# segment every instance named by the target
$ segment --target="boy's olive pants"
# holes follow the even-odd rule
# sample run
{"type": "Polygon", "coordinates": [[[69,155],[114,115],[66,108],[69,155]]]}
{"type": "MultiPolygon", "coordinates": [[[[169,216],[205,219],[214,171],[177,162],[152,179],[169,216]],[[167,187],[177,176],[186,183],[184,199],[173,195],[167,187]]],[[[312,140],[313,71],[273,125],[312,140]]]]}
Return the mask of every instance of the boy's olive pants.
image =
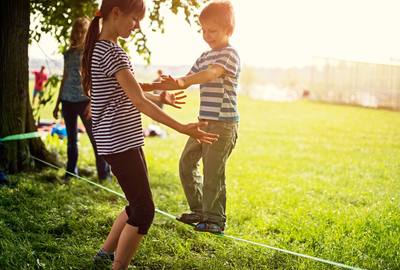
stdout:
{"type": "Polygon", "coordinates": [[[194,138],[189,138],[186,144],[180,159],[179,168],[180,176],[183,188],[189,205],[192,212],[199,214],[203,220],[218,224],[222,226],[226,223],[226,196],[225,173],[225,166],[228,158],[236,144],[237,137],[238,123],[234,122],[211,121],[207,120],[208,124],[204,131],[212,133],[219,134],[218,141],[211,144],[200,144],[194,138]],[[203,162],[203,178],[199,171],[199,162],[201,158],[203,162]]]}

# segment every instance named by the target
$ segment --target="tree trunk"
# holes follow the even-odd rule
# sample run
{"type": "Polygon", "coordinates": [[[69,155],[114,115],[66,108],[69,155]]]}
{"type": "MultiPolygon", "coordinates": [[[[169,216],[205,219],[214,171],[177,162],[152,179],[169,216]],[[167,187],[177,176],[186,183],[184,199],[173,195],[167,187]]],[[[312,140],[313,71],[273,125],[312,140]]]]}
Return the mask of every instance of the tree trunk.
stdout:
{"type": "MultiPolygon", "coordinates": [[[[0,85],[0,138],[10,135],[31,132],[36,130],[29,98],[29,84],[28,51],[29,35],[30,13],[30,4],[29,0],[0,0],[0,72],[1,76],[0,85]]],[[[29,170],[35,168],[35,163],[31,157],[32,155],[50,162],[55,161],[53,156],[46,150],[44,145],[40,138],[27,140],[0,142],[0,169],[10,173],[14,173],[29,170]]]]}

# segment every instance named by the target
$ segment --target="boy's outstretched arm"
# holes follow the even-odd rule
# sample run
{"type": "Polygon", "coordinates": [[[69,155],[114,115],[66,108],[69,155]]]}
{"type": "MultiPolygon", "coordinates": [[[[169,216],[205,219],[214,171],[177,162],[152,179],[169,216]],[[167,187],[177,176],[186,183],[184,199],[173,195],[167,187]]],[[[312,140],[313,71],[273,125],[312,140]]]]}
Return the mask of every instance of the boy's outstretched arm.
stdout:
{"type": "Polygon", "coordinates": [[[180,78],[176,78],[176,82],[179,87],[179,89],[185,89],[192,85],[206,83],[214,80],[222,76],[226,73],[226,71],[222,66],[213,64],[215,65],[213,65],[209,66],[207,70],[201,71],[197,73],[192,73],[180,78]]]}
{"type": "Polygon", "coordinates": [[[174,78],[170,76],[162,76],[161,82],[153,83],[153,86],[160,90],[170,90],[185,89],[192,85],[206,83],[216,79],[220,77],[226,73],[225,69],[219,65],[211,65],[207,70],[201,71],[197,73],[191,73],[183,77],[178,78],[174,78]]]}

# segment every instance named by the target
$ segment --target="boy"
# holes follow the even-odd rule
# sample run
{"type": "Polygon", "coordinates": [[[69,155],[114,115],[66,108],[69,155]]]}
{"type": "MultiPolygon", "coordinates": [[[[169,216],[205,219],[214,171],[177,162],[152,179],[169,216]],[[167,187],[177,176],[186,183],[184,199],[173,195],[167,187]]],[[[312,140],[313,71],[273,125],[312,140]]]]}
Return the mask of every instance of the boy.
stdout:
{"type": "Polygon", "coordinates": [[[240,59],[236,50],[228,43],[234,28],[234,20],[233,7],[229,1],[212,1],[202,11],[199,18],[202,29],[204,39],[211,49],[203,53],[197,60],[187,75],[183,77],[174,79],[170,76],[164,76],[160,88],[164,90],[184,89],[194,84],[200,84],[200,107],[199,120],[209,122],[205,131],[220,134],[219,140],[211,145],[201,144],[193,138],[189,138],[181,156],[179,166],[180,177],[191,212],[183,214],[176,219],[189,224],[196,224],[195,230],[216,233],[223,233],[226,221],[226,201],[225,166],[228,158],[236,143],[239,117],[237,106],[237,88],[240,69],[240,59]],[[198,168],[200,158],[202,158],[204,167],[204,180],[200,174],[198,168]]]}
{"type": "Polygon", "coordinates": [[[43,92],[44,84],[47,80],[47,74],[43,71],[45,70],[45,66],[42,65],[40,71],[33,71],[32,73],[34,74],[35,78],[35,83],[33,93],[33,97],[32,104],[35,105],[35,100],[37,95],[39,95],[39,101],[42,96],[43,96],[43,92]]]}

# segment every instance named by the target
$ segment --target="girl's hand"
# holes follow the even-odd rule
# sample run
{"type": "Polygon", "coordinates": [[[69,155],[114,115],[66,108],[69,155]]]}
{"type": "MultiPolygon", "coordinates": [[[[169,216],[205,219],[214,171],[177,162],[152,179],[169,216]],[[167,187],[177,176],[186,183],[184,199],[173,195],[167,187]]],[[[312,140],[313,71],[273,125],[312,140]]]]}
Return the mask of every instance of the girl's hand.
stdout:
{"type": "Polygon", "coordinates": [[[55,119],[59,119],[58,118],[59,109],[58,106],[56,106],[53,111],[53,116],[55,119]]]}
{"type": "Polygon", "coordinates": [[[178,105],[183,104],[187,103],[181,100],[187,97],[187,96],[183,94],[185,92],[183,91],[175,92],[175,93],[164,91],[160,94],[160,96],[161,102],[168,105],[172,106],[176,108],[181,109],[181,106],[178,105]]]}
{"type": "Polygon", "coordinates": [[[155,90],[154,84],[152,83],[139,83],[139,84],[141,88],[144,92],[149,92],[155,90]]]}
{"type": "Polygon", "coordinates": [[[182,132],[183,133],[193,138],[194,138],[200,143],[212,144],[213,142],[217,141],[219,136],[218,134],[208,133],[200,129],[201,128],[207,126],[208,122],[198,122],[196,123],[192,123],[184,125],[184,128],[182,132]]]}

